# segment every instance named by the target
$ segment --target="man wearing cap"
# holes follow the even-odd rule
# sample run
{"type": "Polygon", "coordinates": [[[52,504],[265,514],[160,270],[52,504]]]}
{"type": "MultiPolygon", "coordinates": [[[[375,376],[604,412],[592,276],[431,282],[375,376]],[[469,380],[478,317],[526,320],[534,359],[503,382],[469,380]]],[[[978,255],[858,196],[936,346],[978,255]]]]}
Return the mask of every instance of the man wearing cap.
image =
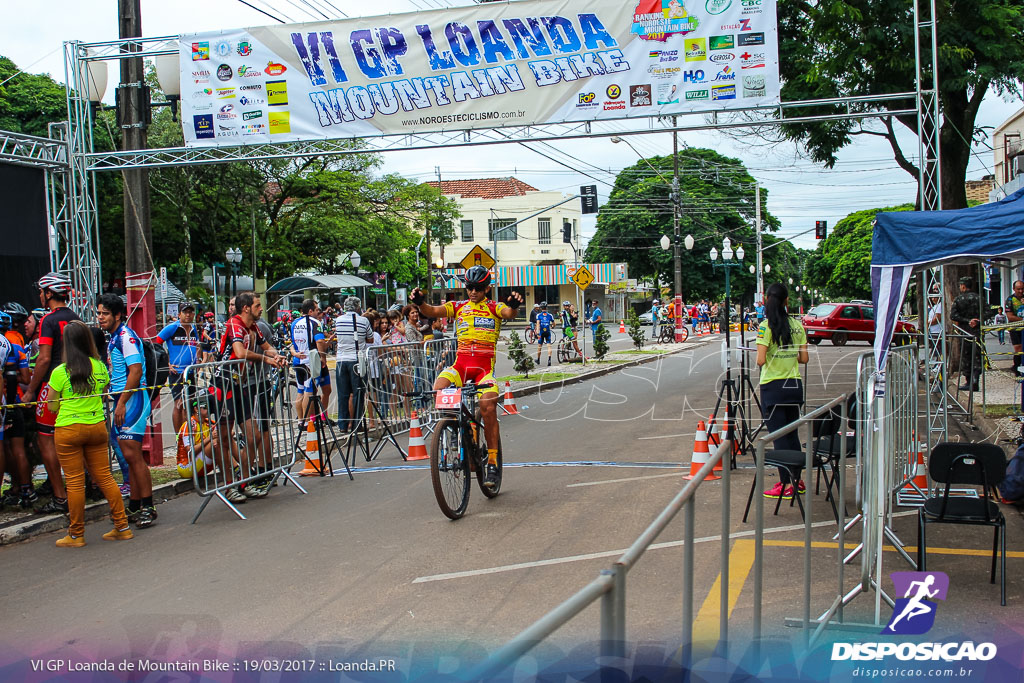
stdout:
{"type": "Polygon", "coordinates": [[[982,327],[979,319],[980,301],[977,294],[972,291],[973,277],[962,277],[959,281],[960,294],[956,298],[951,306],[950,315],[951,320],[973,337],[973,339],[965,339],[961,352],[961,371],[964,383],[958,388],[962,390],[979,391],[979,379],[983,370],[980,349],[982,341],[982,327]]]}
{"type": "Polygon", "coordinates": [[[181,305],[178,316],[178,320],[167,325],[159,332],[154,342],[165,344],[169,358],[169,369],[168,380],[173,401],[172,419],[175,435],[179,432],[186,419],[182,396],[184,387],[184,374],[187,367],[198,362],[198,356],[200,352],[201,335],[198,327],[194,324],[197,306],[196,302],[188,301],[181,305]]]}

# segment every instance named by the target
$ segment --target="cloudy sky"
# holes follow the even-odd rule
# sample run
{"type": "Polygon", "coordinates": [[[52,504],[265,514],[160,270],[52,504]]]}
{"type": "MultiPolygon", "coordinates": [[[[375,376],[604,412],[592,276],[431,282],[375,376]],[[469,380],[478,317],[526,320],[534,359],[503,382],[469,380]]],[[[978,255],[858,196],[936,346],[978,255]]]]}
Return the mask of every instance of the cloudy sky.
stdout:
{"type": "MultiPolygon", "coordinates": [[[[887,142],[867,135],[843,151],[835,168],[830,171],[805,159],[791,143],[767,147],[712,131],[680,134],[680,146],[706,147],[740,159],[769,192],[768,210],[782,221],[781,235],[791,237],[798,246],[814,247],[813,221],[826,219],[830,227],[853,210],[913,201],[917,183],[895,165],[887,142]]],[[[671,134],[662,132],[628,138],[629,144],[613,144],[608,138],[548,143],[475,147],[455,163],[434,151],[388,152],[384,157],[384,170],[423,180],[436,178],[438,166],[444,179],[514,176],[542,190],[556,190],[574,194],[582,184],[597,184],[601,202],[605,201],[617,171],[638,161],[638,155],[670,154],[671,134]]],[[[63,83],[62,41],[68,40],[92,42],[117,38],[117,0],[45,0],[46,12],[8,12],[0,30],[0,52],[28,72],[46,72],[63,83]]],[[[245,2],[291,23],[365,14],[365,3],[341,0],[142,0],[143,34],[151,37],[277,23],[245,2]]],[[[978,125],[995,127],[1022,107],[1021,101],[1005,101],[991,93],[982,107],[978,125]]],[[[447,6],[441,0],[377,0],[373,14],[410,12],[447,6]]],[[[992,171],[992,152],[986,147],[975,147],[967,179],[977,179],[992,171]]],[[[916,141],[904,134],[903,147],[908,156],[916,155],[916,141]]],[[[584,218],[583,236],[593,234],[593,216],[584,218]]],[[[107,90],[107,100],[113,99],[113,85],[107,90]]],[[[3,0],[2,5],[14,6],[14,0],[3,0]]],[[[450,4],[470,4],[462,0],[450,4]]]]}

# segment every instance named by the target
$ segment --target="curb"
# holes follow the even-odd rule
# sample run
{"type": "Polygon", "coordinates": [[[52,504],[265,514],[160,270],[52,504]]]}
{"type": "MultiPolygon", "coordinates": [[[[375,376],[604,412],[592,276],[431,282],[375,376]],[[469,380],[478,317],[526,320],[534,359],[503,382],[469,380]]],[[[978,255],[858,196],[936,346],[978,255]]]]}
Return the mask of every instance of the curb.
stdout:
{"type": "Polygon", "coordinates": [[[648,356],[624,363],[617,363],[604,368],[578,374],[572,377],[534,385],[512,391],[512,396],[516,398],[528,396],[553,388],[566,386],[597,378],[620,370],[654,362],[662,358],[693,349],[699,348],[708,344],[713,340],[704,340],[661,354],[648,356]]]}
{"type": "MultiPolygon", "coordinates": [[[[26,521],[11,524],[0,529],[0,547],[24,541],[39,535],[62,530],[67,528],[68,521],[66,515],[57,514],[40,517],[34,517],[26,521]]],[[[193,480],[189,479],[162,484],[153,488],[154,503],[158,504],[195,490],[193,480]]],[[[107,516],[109,509],[106,500],[86,504],[84,521],[87,523],[94,522],[107,516]]]]}

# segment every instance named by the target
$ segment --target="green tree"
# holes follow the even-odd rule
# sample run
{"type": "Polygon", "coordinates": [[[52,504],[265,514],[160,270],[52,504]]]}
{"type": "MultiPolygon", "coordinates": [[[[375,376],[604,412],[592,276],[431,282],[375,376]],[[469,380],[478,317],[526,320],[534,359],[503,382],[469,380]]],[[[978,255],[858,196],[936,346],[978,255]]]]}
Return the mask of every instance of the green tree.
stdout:
{"type": "MultiPolygon", "coordinates": [[[[681,235],[692,234],[697,242],[692,252],[681,248],[683,297],[689,298],[708,296],[720,298],[724,291],[724,278],[713,270],[707,253],[713,245],[722,250],[722,239],[728,235],[735,249],[742,243],[752,263],[754,256],[755,181],[740,162],[707,149],[689,149],[679,153],[681,209],[681,235]]],[[[590,241],[585,257],[588,261],[627,261],[631,276],[673,284],[673,252],[659,247],[661,235],[673,235],[673,213],[670,195],[673,166],[671,156],[659,156],[644,160],[623,170],[617,177],[607,203],[601,207],[594,238],[590,241]]],[[[781,223],[764,208],[768,193],[762,189],[762,225],[765,232],[776,231],[781,223]]],[[[745,270],[735,276],[735,291],[753,290],[754,276],[745,270]]]]}
{"type": "Polygon", "coordinates": [[[638,317],[634,309],[630,308],[627,322],[629,334],[637,350],[642,349],[645,341],[645,334],[638,317]]]}
{"type": "Polygon", "coordinates": [[[511,331],[509,339],[508,357],[513,364],[514,371],[522,374],[527,378],[529,373],[535,366],[533,359],[526,351],[522,340],[516,331],[511,331]]]}
{"type": "MultiPolygon", "coordinates": [[[[911,0],[801,0],[779,4],[779,29],[782,100],[791,101],[915,91],[914,26],[911,0]]],[[[1020,76],[1024,71],[1024,8],[1018,0],[963,0],[937,3],[939,95],[942,118],[940,138],[943,208],[950,209],[967,207],[964,184],[979,107],[988,92],[1020,96],[1020,76]]],[[[782,126],[782,135],[802,143],[813,159],[832,167],[838,151],[859,135],[880,136],[887,141],[899,166],[917,178],[917,167],[912,159],[918,150],[906,154],[897,140],[897,128],[902,125],[917,135],[918,125],[916,114],[885,118],[875,123],[850,120],[782,126]]],[[[905,109],[913,103],[903,100],[855,106],[854,112],[905,109]]],[[[838,104],[830,109],[839,114],[845,107],[838,104]]],[[[814,108],[813,113],[822,113],[827,108],[814,108]]]]}
{"type": "Polygon", "coordinates": [[[871,299],[870,271],[873,224],[876,214],[881,212],[914,210],[912,203],[899,206],[858,211],[848,215],[836,224],[826,239],[822,241],[808,259],[804,280],[811,286],[826,290],[830,295],[849,299],[856,298],[871,299]]]}
{"type": "Polygon", "coordinates": [[[64,86],[45,74],[18,73],[19,69],[12,60],[0,56],[0,82],[6,81],[5,85],[0,85],[0,129],[14,132],[43,137],[48,137],[48,123],[66,120],[66,99],[64,86]]]}
{"type": "Polygon", "coordinates": [[[594,351],[595,357],[599,359],[604,357],[609,351],[608,341],[611,335],[604,324],[602,322],[598,327],[595,337],[594,351]]]}

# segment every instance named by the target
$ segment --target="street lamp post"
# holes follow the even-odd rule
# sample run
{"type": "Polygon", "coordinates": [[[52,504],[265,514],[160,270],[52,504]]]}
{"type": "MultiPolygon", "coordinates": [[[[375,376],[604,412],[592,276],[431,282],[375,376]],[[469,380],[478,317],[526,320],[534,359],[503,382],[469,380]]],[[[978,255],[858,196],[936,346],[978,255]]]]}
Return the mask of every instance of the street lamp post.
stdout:
{"type": "MultiPolygon", "coordinates": [[[[739,411],[735,410],[733,406],[732,364],[730,331],[731,323],[731,289],[730,272],[731,268],[743,267],[742,261],[745,255],[742,246],[733,251],[730,239],[727,237],[723,239],[722,262],[718,262],[719,251],[713,246],[709,253],[713,268],[721,268],[725,269],[726,283],[725,303],[726,319],[725,331],[726,353],[726,376],[725,380],[726,400],[730,415],[737,416],[739,411]],[[735,254],[736,261],[732,260],[735,254]]],[[[727,438],[735,443],[734,420],[729,420],[727,438]]]]}
{"type": "Polygon", "coordinates": [[[242,254],[241,250],[230,246],[225,253],[225,256],[230,265],[232,274],[232,296],[237,295],[237,277],[239,272],[240,262],[242,258],[242,254]]]}

